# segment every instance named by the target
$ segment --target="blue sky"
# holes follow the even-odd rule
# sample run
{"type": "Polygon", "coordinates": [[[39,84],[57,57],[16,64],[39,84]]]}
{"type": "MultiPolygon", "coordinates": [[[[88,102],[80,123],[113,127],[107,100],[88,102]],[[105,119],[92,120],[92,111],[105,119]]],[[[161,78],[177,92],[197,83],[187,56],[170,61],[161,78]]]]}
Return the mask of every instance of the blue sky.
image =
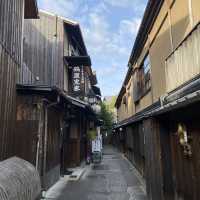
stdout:
{"type": "Polygon", "coordinates": [[[103,96],[117,95],[122,85],[127,69],[127,64],[141,20],[147,1],[148,0],[38,0],[38,5],[40,9],[46,10],[79,22],[81,27],[86,45],[87,48],[92,60],[93,68],[97,73],[98,83],[102,91],[103,96]]]}

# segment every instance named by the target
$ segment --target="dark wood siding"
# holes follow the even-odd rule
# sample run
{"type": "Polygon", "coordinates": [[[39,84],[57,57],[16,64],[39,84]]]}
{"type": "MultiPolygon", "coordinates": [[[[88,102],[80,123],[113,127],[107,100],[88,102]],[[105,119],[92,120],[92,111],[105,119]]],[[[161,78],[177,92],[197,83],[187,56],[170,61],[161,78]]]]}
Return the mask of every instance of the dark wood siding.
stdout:
{"type": "Polygon", "coordinates": [[[126,151],[128,159],[131,161],[141,174],[142,175],[144,176],[145,166],[144,147],[144,138],[143,129],[142,123],[135,123],[135,124],[126,128],[126,151]]]}
{"type": "Polygon", "coordinates": [[[45,129],[43,134],[44,142],[43,144],[44,148],[43,173],[42,184],[44,189],[47,189],[53,185],[59,179],[60,175],[60,159],[61,137],[60,139],[61,133],[61,123],[60,125],[61,113],[55,107],[51,107],[47,105],[45,108],[45,118],[44,123],[45,129]]]}
{"type": "Polygon", "coordinates": [[[63,40],[64,36],[64,32],[63,21],[59,18],[55,16],[46,14],[44,13],[40,13],[40,19],[36,19],[32,20],[29,19],[25,20],[24,31],[24,37],[23,41],[24,45],[24,52],[23,67],[20,73],[20,78],[19,82],[23,84],[29,84],[51,86],[56,86],[63,89],[64,69],[63,62],[64,48],[63,46],[64,44],[63,40]]]}
{"type": "Polygon", "coordinates": [[[15,123],[16,87],[17,70],[20,68],[22,54],[21,56],[22,26],[24,16],[23,12],[24,8],[24,0],[1,0],[0,3],[0,160],[10,157],[13,153],[13,139],[14,135],[13,132],[15,123]]]}
{"type": "Polygon", "coordinates": [[[18,122],[17,120],[16,127],[17,133],[15,136],[15,146],[14,144],[15,155],[28,161],[34,165],[36,165],[37,148],[38,140],[38,131],[39,121],[37,120],[19,120],[18,122]]]}
{"type": "Polygon", "coordinates": [[[189,200],[187,199],[198,200],[200,196],[200,156],[199,151],[200,137],[199,133],[200,129],[199,119],[195,120],[196,119],[190,119],[192,120],[188,120],[185,124],[187,128],[187,132],[189,137],[191,138],[191,143],[190,141],[191,146],[192,156],[188,157],[184,154],[184,150],[182,146],[180,145],[179,140],[177,133],[177,122],[171,122],[170,130],[171,148],[172,157],[173,175],[175,193],[178,199],[189,200]]]}
{"type": "Polygon", "coordinates": [[[41,176],[42,184],[43,188],[47,189],[55,183],[59,179],[60,171],[60,150],[61,140],[60,136],[62,112],[56,107],[49,106],[44,99],[48,97],[44,95],[36,95],[34,94],[30,95],[18,93],[17,98],[17,116],[15,134],[15,140],[14,144],[15,150],[15,155],[24,159],[30,162],[35,165],[37,169],[41,176]]]}
{"type": "Polygon", "coordinates": [[[47,166],[46,170],[48,171],[60,164],[60,144],[61,146],[60,139],[61,130],[60,123],[60,112],[52,108],[50,109],[48,109],[48,135],[47,140],[48,138],[47,147],[47,166]]]}
{"type": "Polygon", "coordinates": [[[30,162],[31,163],[36,166],[37,169],[40,174],[42,173],[43,157],[42,155],[43,151],[43,142],[44,122],[43,124],[44,118],[44,109],[42,105],[41,98],[40,96],[32,95],[33,96],[23,95],[18,93],[17,96],[16,106],[17,108],[16,120],[15,135],[14,145],[15,155],[30,162]]]}
{"type": "Polygon", "coordinates": [[[163,189],[162,170],[161,159],[160,138],[160,129],[158,121],[153,119],[149,119],[144,121],[145,144],[145,158],[146,176],[145,174],[146,182],[147,192],[149,199],[156,200],[162,200],[163,198],[163,189]]]}

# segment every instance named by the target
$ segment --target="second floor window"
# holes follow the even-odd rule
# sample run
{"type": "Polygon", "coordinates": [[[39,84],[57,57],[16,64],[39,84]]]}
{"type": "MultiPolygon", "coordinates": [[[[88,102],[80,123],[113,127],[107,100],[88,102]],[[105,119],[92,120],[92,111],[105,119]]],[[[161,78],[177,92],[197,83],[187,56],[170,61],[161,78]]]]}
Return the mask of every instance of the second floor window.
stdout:
{"type": "Polygon", "coordinates": [[[135,73],[136,73],[135,77],[134,86],[134,101],[136,102],[138,101],[150,90],[151,86],[151,78],[150,80],[151,74],[151,68],[149,55],[147,55],[143,61],[140,67],[135,73]]]}
{"type": "Polygon", "coordinates": [[[144,60],[143,65],[144,74],[147,74],[150,70],[151,66],[150,65],[150,60],[149,55],[147,55],[144,60]]]}
{"type": "Polygon", "coordinates": [[[143,93],[146,93],[151,87],[151,82],[150,78],[151,68],[149,55],[147,55],[144,60],[143,65],[143,70],[144,76],[143,85],[144,89],[143,87],[143,93]]]}

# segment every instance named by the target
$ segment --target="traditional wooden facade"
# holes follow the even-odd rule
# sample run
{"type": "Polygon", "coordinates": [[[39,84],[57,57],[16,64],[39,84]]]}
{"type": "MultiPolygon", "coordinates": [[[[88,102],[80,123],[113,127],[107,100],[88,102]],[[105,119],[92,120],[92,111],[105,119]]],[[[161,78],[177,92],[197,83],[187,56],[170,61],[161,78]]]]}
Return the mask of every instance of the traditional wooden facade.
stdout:
{"type": "Polygon", "coordinates": [[[186,200],[193,199],[195,200],[200,198],[199,177],[199,153],[197,145],[200,138],[198,122],[199,114],[194,111],[199,109],[199,70],[200,66],[199,49],[200,34],[199,30],[200,16],[197,10],[200,9],[200,4],[198,0],[161,0],[157,1],[149,0],[129,61],[129,69],[116,103],[118,111],[118,123],[115,128],[115,135],[121,135],[121,143],[124,147],[123,149],[129,158],[140,172],[144,174],[146,182],[149,199],[157,200],[164,199],[182,199],[186,200]]]}
{"type": "Polygon", "coordinates": [[[96,82],[91,67],[91,61],[86,49],[79,24],[71,20],[43,11],[39,11],[39,19],[25,19],[23,41],[23,64],[19,72],[19,77],[17,87],[17,109],[16,132],[15,137],[19,138],[23,137],[25,139],[20,148],[18,148],[19,143],[15,143],[15,147],[17,155],[29,161],[35,165],[40,173],[42,180],[44,191],[52,185],[59,179],[60,174],[65,174],[69,166],[78,166],[82,160],[86,158],[87,148],[87,125],[92,121],[97,120],[96,115],[89,104],[88,95],[93,86],[96,82]],[[29,134],[25,134],[27,129],[29,134]]]}
{"type": "Polygon", "coordinates": [[[58,90],[48,87],[28,86],[18,85],[17,90],[17,111],[16,126],[15,143],[14,147],[17,156],[26,160],[33,164],[36,168],[40,174],[42,183],[43,189],[46,189],[55,183],[59,179],[60,175],[60,152],[62,135],[63,121],[63,116],[64,114],[63,109],[65,106],[61,99],[58,90]]]}
{"type": "Polygon", "coordinates": [[[15,114],[16,112],[16,88],[17,70],[20,69],[22,61],[22,42],[23,28],[24,18],[37,18],[37,5],[35,0],[20,0],[16,1],[8,0],[2,0],[0,3],[0,160],[5,159],[15,154],[13,147],[14,141],[15,114]]]}

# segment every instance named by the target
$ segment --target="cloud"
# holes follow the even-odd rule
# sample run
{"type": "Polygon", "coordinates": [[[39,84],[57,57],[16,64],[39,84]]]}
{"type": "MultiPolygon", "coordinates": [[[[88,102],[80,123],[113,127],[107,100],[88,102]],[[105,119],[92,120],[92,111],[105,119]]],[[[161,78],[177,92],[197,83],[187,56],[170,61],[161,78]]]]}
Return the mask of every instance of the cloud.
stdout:
{"type": "Polygon", "coordinates": [[[130,46],[132,46],[136,34],[141,20],[139,18],[135,18],[132,20],[121,20],[119,24],[119,26],[117,30],[113,31],[108,23],[108,20],[103,16],[99,14],[99,15],[95,13],[91,13],[88,18],[89,22],[88,26],[83,26],[83,31],[86,42],[90,53],[94,55],[95,57],[101,54],[101,58],[108,59],[114,58],[116,59],[125,56],[127,57],[130,52],[130,46]]]}
{"type": "Polygon", "coordinates": [[[80,5],[78,0],[46,0],[40,0],[38,1],[40,9],[44,9],[50,12],[51,12],[64,16],[68,17],[70,16],[74,16],[75,13],[78,9],[80,5]]]}
{"type": "Polygon", "coordinates": [[[134,18],[131,20],[122,20],[120,23],[120,32],[121,34],[128,33],[132,35],[138,34],[137,33],[141,22],[141,18],[136,18],[138,17],[134,18]]]}
{"type": "Polygon", "coordinates": [[[103,88],[103,94],[108,95],[112,90],[112,93],[117,94],[125,75],[127,68],[128,61],[134,41],[136,35],[138,31],[141,20],[141,17],[132,17],[132,19],[123,19],[123,17],[114,31],[112,28],[109,19],[112,15],[107,4],[102,4],[96,7],[96,9],[90,11],[87,17],[87,22],[82,24],[82,28],[84,37],[87,45],[88,51],[92,58],[94,66],[92,66],[96,68],[98,78],[100,83],[100,87],[103,88]]]}
{"type": "Polygon", "coordinates": [[[142,0],[104,0],[104,2],[114,7],[126,8],[130,8],[133,9],[134,12],[143,12],[144,9],[146,4],[146,1],[142,0]]]}
{"type": "Polygon", "coordinates": [[[118,0],[105,0],[103,1],[113,6],[120,7],[128,7],[133,5],[134,3],[134,1],[132,0],[122,0],[124,1],[120,0],[122,1],[118,0]]]}

